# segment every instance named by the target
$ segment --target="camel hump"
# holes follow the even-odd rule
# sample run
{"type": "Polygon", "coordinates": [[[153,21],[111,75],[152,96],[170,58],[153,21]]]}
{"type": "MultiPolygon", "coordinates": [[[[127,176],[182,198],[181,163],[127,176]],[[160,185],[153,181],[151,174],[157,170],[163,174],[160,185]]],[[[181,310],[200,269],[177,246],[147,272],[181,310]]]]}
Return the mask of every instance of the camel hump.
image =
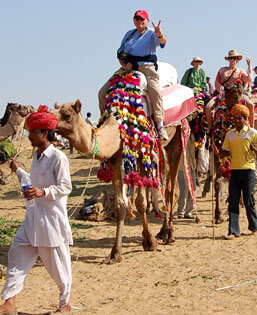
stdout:
{"type": "MultiPolygon", "coordinates": [[[[163,89],[169,86],[177,83],[177,70],[171,65],[165,62],[158,62],[158,68],[159,80],[160,88],[163,89]]],[[[143,73],[138,71],[137,71],[140,75],[140,86],[142,93],[142,95],[146,95],[147,93],[147,82],[145,77],[143,73]]]]}

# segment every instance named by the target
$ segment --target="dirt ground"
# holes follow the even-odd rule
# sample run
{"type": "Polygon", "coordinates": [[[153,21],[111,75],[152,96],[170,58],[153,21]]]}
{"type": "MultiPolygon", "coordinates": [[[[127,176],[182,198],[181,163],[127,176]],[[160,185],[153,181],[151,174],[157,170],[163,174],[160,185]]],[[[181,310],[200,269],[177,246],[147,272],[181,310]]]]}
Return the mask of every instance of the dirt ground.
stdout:
{"type": "MultiPolygon", "coordinates": [[[[221,237],[227,233],[228,221],[214,227],[215,240],[213,240],[213,228],[211,219],[212,199],[210,193],[205,198],[201,198],[202,183],[197,189],[197,197],[198,211],[201,221],[198,225],[192,220],[175,220],[176,242],[171,245],[164,245],[159,240],[157,252],[145,252],[141,246],[142,236],[142,230],[140,221],[138,217],[133,221],[126,221],[123,233],[123,261],[117,264],[109,265],[101,264],[105,257],[109,254],[114,241],[115,233],[115,221],[109,221],[97,223],[87,221],[71,220],[75,245],[71,247],[73,278],[73,287],[70,301],[75,314],[229,314],[257,314],[256,295],[256,287],[249,281],[257,281],[257,237],[251,236],[247,228],[247,222],[244,209],[241,209],[240,222],[242,236],[232,241],[227,241],[221,237]],[[216,289],[238,284],[246,284],[232,288],[218,291],[216,289]]],[[[24,289],[17,297],[17,306],[20,314],[43,314],[55,310],[58,305],[58,291],[55,283],[51,279],[39,259],[28,276],[24,289]]],[[[9,185],[0,186],[0,217],[10,218],[23,220],[25,212],[22,201],[17,194],[18,181],[14,174],[9,178],[9,185]]],[[[71,174],[73,185],[73,191],[68,201],[68,207],[83,201],[81,194],[86,182],[92,161],[81,157],[75,152],[72,156],[66,151],[70,162],[71,174]]],[[[96,160],[93,165],[92,173],[86,192],[87,197],[94,195],[100,188],[106,188],[111,191],[111,186],[99,182],[96,177],[97,168],[99,164],[96,160]]],[[[19,159],[29,169],[32,148],[28,145],[26,150],[22,151],[19,159]]],[[[162,221],[149,214],[149,220],[151,229],[154,234],[158,234],[162,221]]],[[[0,264],[7,266],[7,256],[9,245],[5,245],[0,248],[0,264]]],[[[0,281],[0,289],[4,286],[4,281],[0,281]]],[[[223,209],[225,209],[227,204],[223,203],[223,209]]]]}

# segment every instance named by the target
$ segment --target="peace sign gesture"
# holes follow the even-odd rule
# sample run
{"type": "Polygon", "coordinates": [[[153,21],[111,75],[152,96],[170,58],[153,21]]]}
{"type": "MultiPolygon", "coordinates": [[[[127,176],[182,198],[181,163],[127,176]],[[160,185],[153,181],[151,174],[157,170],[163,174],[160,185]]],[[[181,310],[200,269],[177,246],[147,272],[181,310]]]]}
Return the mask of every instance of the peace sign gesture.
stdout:
{"type": "Polygon", "coordinates": [[[159,22],[157,26],[152,22],[152,24],[155,30],[155,35],[156,33],[157,37],[162,37],[163,33],[162,34],[162,30],[160,26],[161,22],[161,20],[159,20],[159,22]]]}

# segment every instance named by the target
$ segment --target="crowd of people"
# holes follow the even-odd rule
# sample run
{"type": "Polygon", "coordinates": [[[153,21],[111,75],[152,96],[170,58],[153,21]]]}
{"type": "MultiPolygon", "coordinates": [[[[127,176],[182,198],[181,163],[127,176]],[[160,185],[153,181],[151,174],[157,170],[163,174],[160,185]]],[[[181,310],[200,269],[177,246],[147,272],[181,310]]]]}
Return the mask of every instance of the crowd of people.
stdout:
{"type": "MultiPolygon", "coordinates": [[[[67,197],[72,190],[68,160],[65,154],[53,146],[54,130],[57,124],[57,119],[44,108],[39,108],[38,112],[30,114],[27,120],[29,136],[32,146],[37,148],[33,155],[30,176],[33,185],[25,187],[24,194],[28,200],[34,199],[34,205],[27,207],[26,217],[15,237],[9,251],[6,282],[2,291],[2,298],[5,302],[0,308],[0,314],[15,314],[16,304],[16,295],[22,290],[26,277],[39,255],[49,274],[56,283],[60,291],[59,304],[59,312],[68,314],[72,312],[69,302],[72,281],[71,272],[71,261],[69,247],[73,241],[67,214],[67,197]]],[[[216,155],[227,156],[231,157],[231,177],[229,183],[229,231],[226,238],[230,240],[240,236],[239,221],[239,200],[242,192],[250,230],[253,234],[257,233],[257,217],[254,198],[255,174],[255,158],[248,160],[249,149],[256,153],[257,132],[253,127],[253,106],[246,95],[243,104],[236,104],[231,111],[235,126],[226,134],[224,144],[220,150],[213,144],[211,148],[216,155]]],[[[153,109],[155,123],[161,140],[167,140],[168,136],[163,124],[164,116],[162,98],[159,83],[156,47],[164,48],[167,40],[160,25],[161,21],[156,25],[152,23],[153,29],[147,27],[150,20],[148,12],[141,10],[137,10],[133,17],[135,28],[128,31],[123,38],[117,54],[121,67],[127,71],[138,70],[144,73],[147,81],[149,96],[153,109]]],[[[238,62],[244,58],[235,50],[230,50],[225,58],[229,65],[219,69],[215,81],[215,88],[211,84],[210,79],[202,68],[203,60],[198,56],[194,57],[191,62],[192,67],[186,70],[181,80],[181,84],[192,88],[194,92],[203,91],[211,98],[222,94],[226,88],[240,79],[247,91],[251,88],[257,90],[257,77],[251,87],[253,79],[251,60],[247,58],[247,72],[237,67],[238,62]]],[[[194,204],[184,179],[182,156],[178,176],[178,182],[180,190],[178,205],[178,219],[193,219],[194,204]]],[[[196,189],[196,159],[194,134],[191,133],[187,147],[187,157],[194,185],[194,194],[196,189]]],[[[104,111],[105,98],[108,87],[108,82],[99,90],[99,102],[100,112],[104,111]]],[[[12,171],[16,173],[20,181],[26,173],[13,158],[11,165],[12,171]]],[[[211,108],[205,112],[211,129],[212,123],[211,108]]],[[[87,113],[86,122],[92,126],[91,113],[87,113]]],[[[253,69],[257,75],[257,66],[253,69]]]]}

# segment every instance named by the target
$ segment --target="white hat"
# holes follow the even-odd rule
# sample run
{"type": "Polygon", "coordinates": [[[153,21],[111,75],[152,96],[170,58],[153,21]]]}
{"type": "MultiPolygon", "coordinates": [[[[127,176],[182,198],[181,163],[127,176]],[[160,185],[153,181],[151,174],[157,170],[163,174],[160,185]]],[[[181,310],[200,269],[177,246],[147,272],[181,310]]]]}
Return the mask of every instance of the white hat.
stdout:
{"type": "Polygon", "coordinates": [[[191,63],[192,66],[193,64],[193,62],[198,61],[202,62],[200,63],[202,66],[203,62],[203,61],[200,57],[196,56],[197,57],[194,57],[191,63]]]}

